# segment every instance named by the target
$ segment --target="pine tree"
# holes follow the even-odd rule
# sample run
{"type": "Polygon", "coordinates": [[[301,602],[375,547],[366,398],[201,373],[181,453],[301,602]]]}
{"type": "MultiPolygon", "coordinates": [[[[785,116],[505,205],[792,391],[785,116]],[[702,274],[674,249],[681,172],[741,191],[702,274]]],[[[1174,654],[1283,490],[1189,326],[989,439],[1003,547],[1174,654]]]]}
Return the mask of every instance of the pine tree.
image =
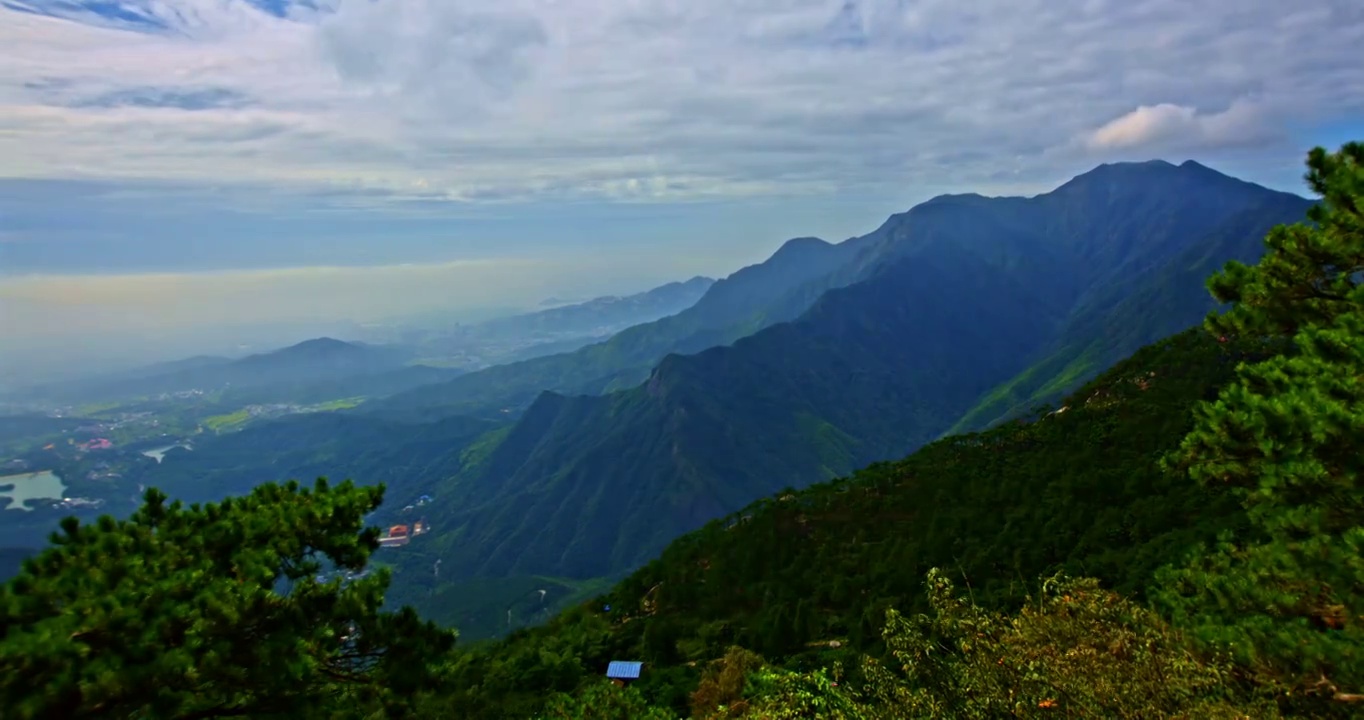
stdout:
{"type": "Polygon", "coordinates": [[[383,487],[331,486],[320,479],[311,491],[295,483],[262,485],[246,497],[186,508],[154,489],[146,492],[144,506],[126,521],[105,517],[88,526],[68,517],[49,549],[25,563],[23,571],[0,591],[0,705],[6,718],[66,718],[363,717],[372,712],[401,717],[405,697],[432,686],[428,662],[452,648],[455,635],[423,622],[409,609],[394,614],[380,611],[389,574],[380,570],[361,578],[319,577],[326,570],[361,571],[377,544],[378,529],[364,529],[364,517],[380,504],[383,487]]]}
{"type": "Polygon", "coordinates": [[[1292,342],[1287,351],[1261,363],[1240,367],[1238,381],[1197,411],[1196,425],[1166,464],[1201,482],[1240,495],[1257,534],[1224,538],[1212,552],[1162,574],[1157,600],[1179,623],[1191,626],[1208,645],[1231,652],[1287,698],[1307,697],[1320,710],[1351,708],[1364,699],[1364,412],[1364,144],[1349,143],[1333,154],[1318,148],[1309,153],[1307,183],[1322,198],[1305,223],[1277,228],[1266,238],[1267,254],[1256,266],[1231,263],[1208,283],[1217,300],[1234,303],[1230,311],[1209,316],[1205,326],[1214,334],[1292,342]]]}

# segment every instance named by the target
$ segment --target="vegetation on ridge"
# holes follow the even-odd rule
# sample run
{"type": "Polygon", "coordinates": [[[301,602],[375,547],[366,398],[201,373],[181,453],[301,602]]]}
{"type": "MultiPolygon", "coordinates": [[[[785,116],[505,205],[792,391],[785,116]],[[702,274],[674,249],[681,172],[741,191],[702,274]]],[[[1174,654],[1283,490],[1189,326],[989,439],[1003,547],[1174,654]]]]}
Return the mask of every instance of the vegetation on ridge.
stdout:
{"type": "Polygon", "coordinates": [[[343,574],[361,571],[377,545],[378,529],[364,529],[364,517],[379,505],[383,490],[319,481],[311,491],[295,483],[263,485],[244,498],[187,508],[152,489],[146,492],[144,507],[124,522],[105,517],[92,526],[67,520],[47,551],[25,562],[24,570],[0,592],[0,702],[9,718],[98,718],[331,717],[333,712],[367,711],[402,717],[413,693],[429,686],[434,676],[429,661],[451,650],[455,634],[422,621],[409,608],[396,613],[379,612],[389,577],[382,569],[356,579],[343,574]]]}
{"type": "Polygon", "coordinates": [[[899,463],[880,463],[853,477],[779,495],[683,538],[600,600],[571,609],[549,624],[482,648],[451,649],[453,638],[405,613],[379,611],[385,572],[352,582],[316,580],[318,552],[345,569],[364,565],[376,531],[360,529],[380,490],[266,485],[245,499],[185,510],[152,491],[133,520],[67,527],[0,595],[0,698],[21,717],[383,717],[387,716],[727,718],[1246,717],[1348,717],[1364,700],[1364,497],[1359,484],[1364,449],[1364,144],[1348,144],[1335,154],[1311,153],[1308,180],[1324,200],[1306,224],[1276,229],[1267,240],[1269,254],[1255,267],[1232,262],[1209,286],[1232,310],[1207,318],[1208,333],[1188,332],[1141,351],[1038,420],[940,441],[899,463]],[[600,679],[607,660],[645,661],[641,681],[619,690],[600,679]],[[965,593],[946,578],[965,575],[965,593]],[[374,665],[348,665],[359,653],[374,665]]]}

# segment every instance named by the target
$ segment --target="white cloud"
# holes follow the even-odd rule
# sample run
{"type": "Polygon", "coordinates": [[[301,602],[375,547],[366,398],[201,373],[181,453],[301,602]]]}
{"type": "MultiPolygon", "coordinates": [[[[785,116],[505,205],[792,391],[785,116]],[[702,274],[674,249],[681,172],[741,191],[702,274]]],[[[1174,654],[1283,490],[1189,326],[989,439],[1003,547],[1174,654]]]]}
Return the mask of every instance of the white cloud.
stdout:
{"type": "Polygon", "coordinates": [[[1131,112],[1111,121],[1094,131],[1087,139],[1090,147],[1103,150],[1166,146],[1173,144],[1196,148],[1211,148],[1240,145],[1261,141],[1272,136],[1273,131],[1254,106],[1238,101],[1224,111],[1217,113],[1201,113],[1195,108],[1165,103],[1152,106],[1144,105],[1131,112]]]}
{"type": "Polygon", "coordinates": [[[1112,150],[1179,141],[1180,150],[1301,153],[1270,142],[1247,150],[1245,137],[1364,115],[1364,75],[1358,68],[1358,48],[1364,46],[1364,6],[1347,0],[1221,2],[1216,0],[997,0],[968,4],[952,0],[508,0],[474,5],[443,0],[343,0],[277,17],[241,0],[121,0],[128,23],[52,9],[56,3],[29,0],[26,5],[67,18],[0,7],[0,175],[12,177],[105,177],[386,191],[398,195],[485,201],[588,197],[655,200],[858,191],[930,184],[961,187],[981,186],[1003,171],[1055,179],[1112,150]]]}

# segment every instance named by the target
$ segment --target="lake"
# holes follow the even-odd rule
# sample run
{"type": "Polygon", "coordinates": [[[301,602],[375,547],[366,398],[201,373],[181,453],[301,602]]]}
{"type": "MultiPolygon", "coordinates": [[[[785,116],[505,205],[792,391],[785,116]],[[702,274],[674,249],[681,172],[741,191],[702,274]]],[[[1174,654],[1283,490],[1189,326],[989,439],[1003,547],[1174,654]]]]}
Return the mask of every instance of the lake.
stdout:
{"type": "Polygon", "coordinates": [[[66,487],[60,478],[50,471],[4,476],[0,476],[0,486],[14,485],[14,490],[0,490],[0,495],[14,498],[7,509],[27,511],[32,509],[23,505],[29,499],[61,499],[66,487]]]}
{"type": "Polygon", "coordinates": [[[174,448],[179,447],[190,449],[189,447],[181,444],[175,444],[143,451],[141,454],[148,457],[153,458],[156,462],[160,463],[168,451],[174,448]]]}

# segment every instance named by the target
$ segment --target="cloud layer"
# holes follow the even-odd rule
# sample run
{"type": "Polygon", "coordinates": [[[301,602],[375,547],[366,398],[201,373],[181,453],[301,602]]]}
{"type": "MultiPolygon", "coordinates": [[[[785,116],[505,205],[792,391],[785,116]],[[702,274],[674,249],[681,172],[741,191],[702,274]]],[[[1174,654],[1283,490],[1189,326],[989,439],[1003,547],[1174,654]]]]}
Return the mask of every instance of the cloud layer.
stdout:
{"type": "Polygon", "coordinates": [[[67,0],[1,0],[0,10],[0,175],[24,178],[113,178],[223,184],[246,183],[371,198],[481,201],[607,199],[662,201],[869,191],[908,185],[979,186],[1017,175],[1055,176],[1113,156],[1162,152],[1278,153],[1297,162],[1300,129],[1364,116],[1364,78],[1357,49],[1364,46],[1364,6],[1352,0],[1241,0],[992,0],[975,3],[943,0],[512,0],[478,4],[443,0],[329,0],[294,4],[237,0],[124,0],[84,4],[67,0]]]}
{"type": "Polygon", "coordinates": [[[0,325],[0,374],[32,374],[64,361],[208,351],[219,336],[286,343],[329,322],[421,310],[529,303],[549,295],[623,293],[698,273],[724,274],[766,255],[786,237],[815,233],[839,241],[939,191],[1030,195],[1110,159],[1195,158],[1243,177],[1298,190],[1303,149],[1364,134],[1364,3],[1344,0],[495,0],[0,0],[0,325]]]}

